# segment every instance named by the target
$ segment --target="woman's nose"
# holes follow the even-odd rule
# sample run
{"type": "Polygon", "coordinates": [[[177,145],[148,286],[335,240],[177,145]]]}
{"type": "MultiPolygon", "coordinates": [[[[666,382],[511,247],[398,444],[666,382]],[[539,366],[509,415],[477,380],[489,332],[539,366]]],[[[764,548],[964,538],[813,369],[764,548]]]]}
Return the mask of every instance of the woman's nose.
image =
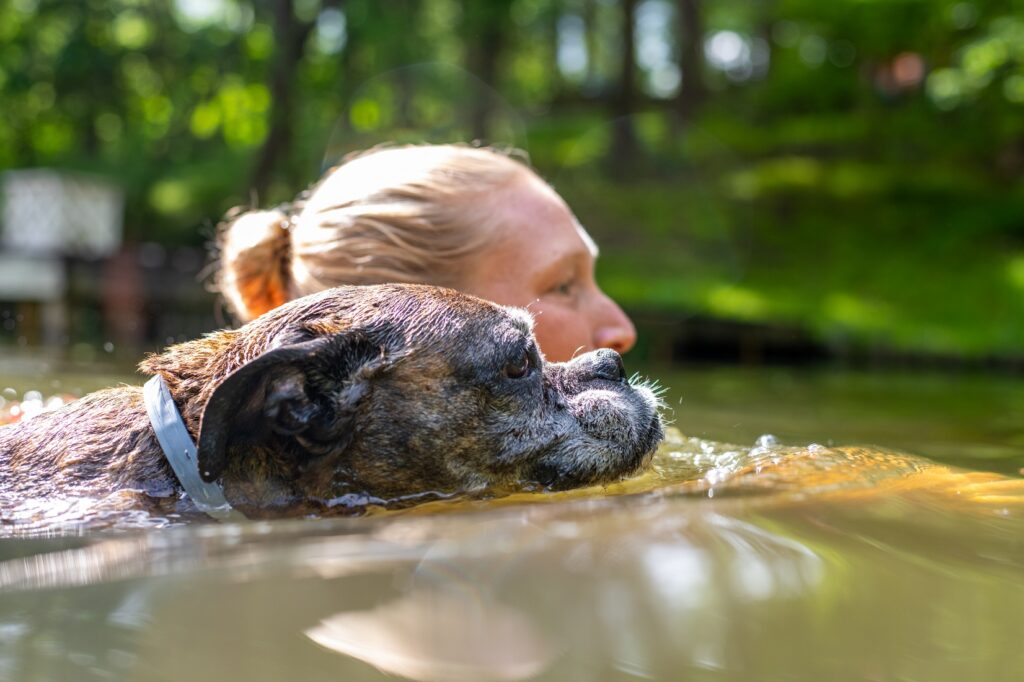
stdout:
{"type": "Polygon", "coordinates": [[[609,348],[621,354],[626,352],[634,346],[636,341],[636,330],[630,319],[615,302],[602,292],[599,293],[596,313],[595,317],[597,321],[594,334],[594,348],[609,348]]]}

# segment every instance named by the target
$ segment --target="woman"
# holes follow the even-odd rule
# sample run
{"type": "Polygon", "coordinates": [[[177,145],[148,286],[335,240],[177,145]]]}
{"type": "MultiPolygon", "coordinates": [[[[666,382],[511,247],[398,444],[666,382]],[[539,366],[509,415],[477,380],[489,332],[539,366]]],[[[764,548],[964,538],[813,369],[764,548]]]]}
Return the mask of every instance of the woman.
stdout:
{"type": "Polygon", "coordinates": [[[326,175],[291,212],[277,209],[230,215],[220,231],[221,262],[216,284],[237,316],[246,321],[294,298],[339,285],[408,282],[446,286],[505,305],[526,307],[533,313],[538,344],[549,361],[566,361],[576,353],[604,347],[626,352],[635,342],[635,328],[621,309],[597,287],[594,277],[596,246],[559,195],[524,164],[497,150],[456,145],[430,145],[376,149],[351,157],[326,175]]]}

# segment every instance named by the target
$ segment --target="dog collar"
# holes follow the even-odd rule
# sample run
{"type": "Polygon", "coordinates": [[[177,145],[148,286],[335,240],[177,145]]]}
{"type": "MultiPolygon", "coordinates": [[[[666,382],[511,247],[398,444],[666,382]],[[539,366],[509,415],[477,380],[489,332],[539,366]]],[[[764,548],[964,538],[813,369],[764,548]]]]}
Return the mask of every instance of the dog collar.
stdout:
{"type": "Polygon", "coordinates": [[[222,488],[218,484],[204,482],[199,474],[197,449],[183,421],[163,378],[157,374],[145,383],[144,400],[148,416],[164,455],[185,492],[199,509],[215,519],[223,521],[246,519],[243,515],[233,508],[224,496],[222,488]]]}

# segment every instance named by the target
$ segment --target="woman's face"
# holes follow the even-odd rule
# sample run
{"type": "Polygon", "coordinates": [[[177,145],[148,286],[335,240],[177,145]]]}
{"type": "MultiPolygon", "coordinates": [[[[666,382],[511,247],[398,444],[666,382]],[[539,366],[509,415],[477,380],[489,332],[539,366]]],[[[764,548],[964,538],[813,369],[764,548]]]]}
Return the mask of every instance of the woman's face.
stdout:
{"type": "Polygon", "coordinates": [[[535,317],[535,333],[542,351],[549,361],[567,361],[577,353],[609,347],[623,354],[633,347],[636,337],[635,327],[619,306],[600,290],[594,278],[594,266],[598,249],[561,198],[547,184],[531,173],[525,173],[516,182],[497,196],[495,237],[490,246],[471,260],[458,285],[459,290],[502,304],[526,307],[535,317]]]}

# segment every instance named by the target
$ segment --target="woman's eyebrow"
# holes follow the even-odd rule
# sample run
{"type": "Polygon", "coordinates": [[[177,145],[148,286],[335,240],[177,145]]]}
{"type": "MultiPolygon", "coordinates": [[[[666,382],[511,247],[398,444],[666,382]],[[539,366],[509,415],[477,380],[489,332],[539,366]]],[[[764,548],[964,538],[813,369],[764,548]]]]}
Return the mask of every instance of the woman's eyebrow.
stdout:
{"type": "Polygon", "coordinates": [[[579,268],[580,262],[588,257],[587,252],[581,249],[566,252],[558,256],[545,265],[541,271],[545,277],[554,277],[556,274],[560,276],[564,271],[571,268],[575,271],[579,268]]]}

